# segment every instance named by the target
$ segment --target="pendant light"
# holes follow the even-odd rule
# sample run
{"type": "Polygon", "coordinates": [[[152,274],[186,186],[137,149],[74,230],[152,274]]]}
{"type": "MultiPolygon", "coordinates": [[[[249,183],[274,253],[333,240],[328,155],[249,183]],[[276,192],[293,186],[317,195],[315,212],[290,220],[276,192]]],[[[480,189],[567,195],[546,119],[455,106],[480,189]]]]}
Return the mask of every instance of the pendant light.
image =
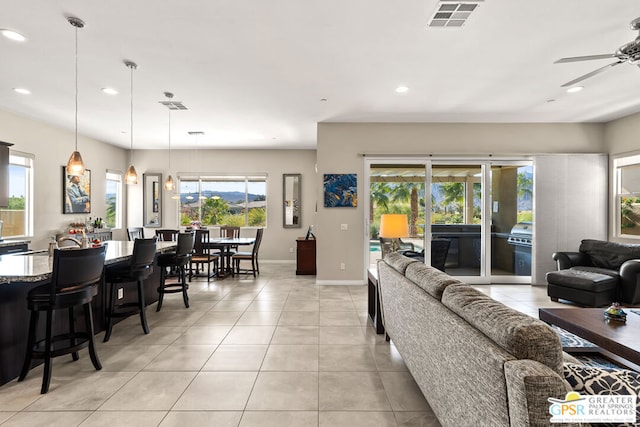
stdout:
{"type": "Polygon", "coordinates": [[[80,153],[78,150],[78,29],[84,27],[84,23],[81,19],[74,17],[68,17],[67,19],[70,24],[75,27],[75,149],[68,161],[66,168],[67,175],[83,176],[85,172],[85,167],[80,153]]]}
{"type": "Polygon", "coordinates": [[[131,89],[130,116],[130,150],[131,164],[127,170],[125,176],[125,181],[127,185],[137,184],[138,180],[137,173],[133,164],[133,73],[136,68],[137,70],[137,64],[131,61],[124,61],[124,63],[131,71],[131,83],[130,87],[131,89]]]}
{"type": "MultiPolygon", "coordinates": [[[[164,186],[165,190],[169,191],[173,191],[175,187],[174,181],[170,173],[171,167],[171,108],[169,108],[168,132],[169,153],[168,158],[169,156],[169,162],[168,175],[165,181],[164,186]]],[[[174,95],[168,91],[163,94],[170,100],[172,99],[174,95]]]]}

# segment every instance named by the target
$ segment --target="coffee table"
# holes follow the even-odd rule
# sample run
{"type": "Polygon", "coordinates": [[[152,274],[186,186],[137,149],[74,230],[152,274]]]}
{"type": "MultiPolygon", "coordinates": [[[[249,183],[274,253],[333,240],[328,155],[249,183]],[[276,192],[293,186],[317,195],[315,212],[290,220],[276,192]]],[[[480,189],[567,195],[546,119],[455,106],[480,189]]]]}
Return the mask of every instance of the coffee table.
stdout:
{"type": "Polygon", "coordinates": [[[628,313],[626,323],[612,320],[608,321],[603,317],[604,309],[600,308],[539,308],[539,318],[549,324],[553,324],[593,343],[603,349],[636,365],[640,365],[640,315],[632,312],[627,308],[623,309],[628,313]]]}

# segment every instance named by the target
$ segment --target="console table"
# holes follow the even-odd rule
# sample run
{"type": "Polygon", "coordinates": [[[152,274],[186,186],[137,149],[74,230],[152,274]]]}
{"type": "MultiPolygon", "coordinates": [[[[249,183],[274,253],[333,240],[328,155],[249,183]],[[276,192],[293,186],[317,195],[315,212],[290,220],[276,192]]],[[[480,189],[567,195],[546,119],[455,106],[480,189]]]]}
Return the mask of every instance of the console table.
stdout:
{"type": "Polygon", "coordinates": [[[316,275],[316,239],[297,238],[297,262],[296,275],[316,275]]]}

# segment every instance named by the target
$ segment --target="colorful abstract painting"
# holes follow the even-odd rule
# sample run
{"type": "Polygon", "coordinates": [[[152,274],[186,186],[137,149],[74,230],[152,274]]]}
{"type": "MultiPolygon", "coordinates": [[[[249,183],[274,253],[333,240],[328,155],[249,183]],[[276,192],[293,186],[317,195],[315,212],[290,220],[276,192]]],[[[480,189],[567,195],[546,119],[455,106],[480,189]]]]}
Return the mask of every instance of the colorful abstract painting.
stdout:
{"type": "Polygon", "coordinates": [[[324,174],[324,207],[357,207],[357,174],[324,174]]]}

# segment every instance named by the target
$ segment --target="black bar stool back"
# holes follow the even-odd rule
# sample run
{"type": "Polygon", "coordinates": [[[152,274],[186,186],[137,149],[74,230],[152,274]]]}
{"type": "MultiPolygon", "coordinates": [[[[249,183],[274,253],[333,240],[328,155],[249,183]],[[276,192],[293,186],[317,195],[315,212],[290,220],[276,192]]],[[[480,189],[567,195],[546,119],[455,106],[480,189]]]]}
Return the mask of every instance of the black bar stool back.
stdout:
{"type": "Polygon", "coordinates": [[[179,233],[177,239],[177,247],[175,253],[162,254],[158,256],[157,263],[161,270],[160,286],[158,288],[159,297],[156,311],[160,311],[162,306],[164,295],[166,293],[173,293],[182,292],[183,296],[183,300],[186,308],[189,308],[189,300],[187,292],[189,286],[186,280],[186,268],[191,261],[195,240],[195,232],[188,232],[186,233],[179,233]],[[167,268],[178,272],[178,283],[166,283],[167,275],[167,268]]]}
{"type": "Polygon", "coordinates": [[[58,250],[54,251],[52,275],[51,282],[32,289],[27,296],[28,308],[31,313],[29,327],[27,347],[22,369],[18,381],[23,381],[29,372],[32,359],[44,359],[44,369],[41,393],[47,393],[50,384],[52,368],[51,358],[71,353],[74,361],[79,359],[78,350],[88,346],[91,360],[96,370],[103,369],[96,353],[93,338],[94,332],[91,303],[98,290],[98,286],[103,276],[106,247],[102,246],[97,248],[58,250]],[[69,323],[69,332],[55,335],[53,330],[54,312],[63,309],[68,309],[69,323]],[[84,311],[85,330],[81,333],[75,330],[76,323],[74,308],[83,305],[84,311]],[[36,337],[40,311],[46,312],[46,338],[41,340],[36,337]]]}
{"type": "Polygon", "coordinates": [[[126,317],[139,312],[142,328],[145,334],[149,333],[145,312],[144,285],[144,281],[153,271],[153,267],[156,251],[156,238],[146,239],[139,238],[134,240],[134,246],[133,253],[128,264],[117,264],[106,268],[106,274],[105,282],[109,284],[110,288],[107,312],[107,323],[104,342],[109,341],[112,330],[114,317],[126,317]],[[116,305],[118,284],[136,281],[138,297],[136,302],[125,303],[116,305]],[[122,308],[134,308],[133,310],[125,311],[115,311],[122,308]]]}

